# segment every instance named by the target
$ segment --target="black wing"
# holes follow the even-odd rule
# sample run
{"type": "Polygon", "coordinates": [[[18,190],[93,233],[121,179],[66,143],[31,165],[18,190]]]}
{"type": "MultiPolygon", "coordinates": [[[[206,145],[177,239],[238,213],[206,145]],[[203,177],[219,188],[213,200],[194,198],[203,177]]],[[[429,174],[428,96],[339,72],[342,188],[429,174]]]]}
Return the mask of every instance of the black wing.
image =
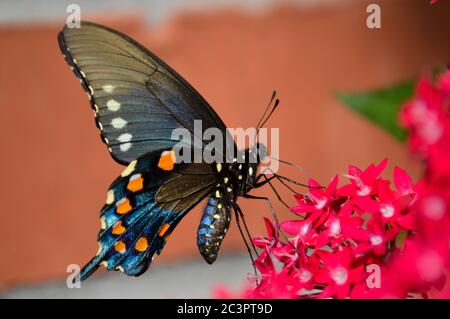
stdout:
{"type": "Polygon", "coordinates": [[[174,164],[173,152],[158,150],[147,154],[136,160],[132,161],[121,175],[111,186],[108,192],[107,201],[100,214],[102,226],[98,236],[99,250],[97,254],[81,271],[81,280],[87,279],[102,263],[107,270],[120,270],[129,275],[137,276],[143,273],[149,266],[155,254],[159,254],[164,246],[168,237],[178,223],[186,213],[210,193],[218,181],[209,164],[174,164]]]}
{"type": "MultiPolygon", "coordinates": [[[[226,127],[222,121],[201,95],[178,74],[155,55],[132,39],[121,33],[103,26],[88,22],[82,22],[80,28],[65,28],[59,33],[58,41],[65,58],[81,82],[89,97],[103,141],[107,144],[113,158],[119,163],[126,164],[148,152],[159,149],[169,148],[180,141],[171,137],[174,128],[185,128],[194,134],[194,119],[202,120],[203,130],[213,127],[218,128],[225,133],[226,127]]],[[[201,141],[203,136],[197,136],[201,141]]]]}

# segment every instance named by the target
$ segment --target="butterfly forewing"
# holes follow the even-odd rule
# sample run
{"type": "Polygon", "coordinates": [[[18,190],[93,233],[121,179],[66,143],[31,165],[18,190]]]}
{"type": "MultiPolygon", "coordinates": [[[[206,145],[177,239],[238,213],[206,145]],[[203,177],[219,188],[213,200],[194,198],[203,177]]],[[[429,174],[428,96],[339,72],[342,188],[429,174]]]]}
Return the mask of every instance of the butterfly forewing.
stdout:
{"type": "MultiPolygon", "coordinates": [[[[90,99],[103,140],[107,145],[114,159],[121,163],[126,164],[150,151],[170,147],[179,142],[179,136],[172,137],[173,128],[185,128],[194,135],[194,120],[201,120],[203,130],[214,126],[225,132],[225,126],[218,116],[203,98],[179,75],[151,52],[127,36],[108,28],[90,22],[82,22],[80,28],[64,28],[60,33],[58,38],[61,49],[67,61],[79,78],[90,99]]],[[[203,136],[196,136],[201,140],[203,136]]]]}

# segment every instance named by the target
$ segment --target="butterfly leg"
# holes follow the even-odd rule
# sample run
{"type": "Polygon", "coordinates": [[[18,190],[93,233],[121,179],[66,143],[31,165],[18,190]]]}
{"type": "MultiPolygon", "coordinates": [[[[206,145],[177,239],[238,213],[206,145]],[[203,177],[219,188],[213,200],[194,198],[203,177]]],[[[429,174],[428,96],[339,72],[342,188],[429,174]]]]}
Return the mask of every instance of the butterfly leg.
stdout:
{"type": "Polygon", "coordinates": [[[251,245],[256,256],[258,257],[259,255],[255,246],[252,240],[250,239],[252,238],[248,227],[246,222],[245,217],[240,207],[236,203],[236,210],[242,220],[245,230],[247,235],[250,240],[251,245]]]}
{"type": "Polygon", "coordinates": [[[243,197],[249,199],[253,199],[262,200],[266,201],[274,219],[277,225],[277,228],[279,228],[279,221],[274,209],[274,208],[269,198],[267,197],[256,196],[248,194],[244,194],[243,197]]]}
{"type": "MultiPolygon", "coordinates": [[[[255,275],[256,277],[257,275],[257,271],[255,265],[255,260],[252,253],[250,246],[248,243],[241,226],[240,221],[240,211],[242,214],[242,212],[239,206],[235,203],[233,203],[232,206],[235,213],[236,221],[239,231],[246,247],[251,260],[255,275]]],[[[251,242],[251,237],[249,233],[248,234],[250,240],[251,242]]],[[[255,250],[255,254],[256,252],[256,248],[255,250]]],[[[247,231],[248,233],[248,228],[247,231]]]]}
{"type": "Polygon", "coordinates": [[[287,208],[289,209],[290,207],[282,198],[271,182],[274,178],[276,178],[278,177],[274,175],[270,177],[268,177],[264,174],[260,174],[257,178],[257,180],[261,178],[263,178],[266,180],[259,182],[257,182],[254,186],[253,188],[257,188],[261,187],[266,184],[270,184],[269,185],[279,201],[287,208]]]}
{"type": "Polygon", "coordinates": [[[299,252],[296,247],[292,244],[284,233],[280,228],[280,223],[273,206],[269,198],[267,197],[256,196],[248,194],[243,195],[244,198],[252,199],[265,200],[267,203],[274,219],[275,221],[276,227],[281,235],[283,236],[284,240],[286,240],[287,243],[291,245],[294,250],[298,253],[300,253],[299,252]]]}

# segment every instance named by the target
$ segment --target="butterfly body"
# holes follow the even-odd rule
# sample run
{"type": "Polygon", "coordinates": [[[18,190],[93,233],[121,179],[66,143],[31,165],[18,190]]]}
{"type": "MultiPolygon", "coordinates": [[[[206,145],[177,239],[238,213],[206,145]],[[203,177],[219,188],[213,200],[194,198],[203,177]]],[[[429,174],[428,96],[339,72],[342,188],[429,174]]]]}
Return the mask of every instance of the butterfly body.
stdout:
{"type": "Polygon", "coordinates": [[[229,133],[221,119],[201,96],[178,74],[152,53],[129,37],[114,30],[90,22],[82,22],[79,29],[63,28],[58,37],[61,51],[88,95],[102,139],[114,159],[127,167],[108,189],[106,202],[100,212],[101,227],[98,237],[99,251],[81,271],[81,280],[87,279],[101,264],[108,270],[120,270],[129,275],[137,276],[146,271],[155,255],[161,252],[169,236],[183,217],[201,201],[207,198],[206,206],[197,231],[197,243],[200,253],[209,264],[215,262],[222,241],[230,225],[232,210],[236,211],[238,198],[247,194],[258,182],[257,172],[260,161],[265,155],[265,147],[261,144],[239,152],[227,162],[229,150],[238,150],[235,144],[227,144],[223,152],[223,161],[207,162],[179,162],[173,148],[181,141],[171,134],[174,129],[183,128],[195,135],[200,144],[192,147],[204,147],[210,141],[194,131],[194,120],[202,120],[203,129],[218,128],[225,136],[229,133]]]}

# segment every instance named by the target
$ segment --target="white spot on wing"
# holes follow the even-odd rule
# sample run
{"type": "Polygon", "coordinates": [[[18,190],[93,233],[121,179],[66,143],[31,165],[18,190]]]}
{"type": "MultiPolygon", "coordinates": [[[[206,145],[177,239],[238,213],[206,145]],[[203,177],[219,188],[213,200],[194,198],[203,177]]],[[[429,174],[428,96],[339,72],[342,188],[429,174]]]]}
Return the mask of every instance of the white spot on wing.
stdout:
{"type": "Polygon", "coordinates": [[[119,110],[121,106],[121,104],[115,100],[113,99],[107,101],[106,105],[108,109],[109,110],[114,112],[119,110]]]}
{"type": "Polygon", "coordinates": [[[107,228],[106,223],[106,221],[105,216],[102,216],[100,220],[101,224],[101,229],[103,230],[107,228]]]}
{"type": "Polygon", "coordinates": [[[120,150],[123,152],[124,152],[128,151],[131,147],[132,144],[128,142],[128,143],[121,144],[120,146],[120,150]]]}
{"type": "Polygon", "coordinates": [[[107,195],[106,204],[108,204],[108,205],[113,203],[114,201],[114,189],[113,191],[112,189],[108,191],[107,195]]]}
{"type": "Polygon", "coordinates": [[[121,173],[121,176],[124,177],[130,175],[135,169],[136,163],[137,165],[137,160],[132,160],[134,161],[130,162],[126,169],[121,173]]]}
{"type": "Polygon", "coordinates": [[[111,124],[114,128],[119,129],[121,129],[126,126],[127,122],[127,121],[120,117],[118,117],[111,120],[111,124]]]}
{"type": "Polygon", "coordinates": [[[102,88],[105,92],[110,93],[112,93],[114,89],[114,86],[110,84],[105,84],[107,85],[103,85],[102,88]]]}
{"type": "Polygon", "coordinates": [[[120,145],[120,149],[122,152],[126,152],[132,145],[132,144],[128,142],[132,139],[132,134],[128,133],[123,133],[125,134],[121,134],[117,139],[118,141],[124,143],[120,145]]]}
{"type": "Polygon", "coordinates": [[[128,133],[123,133],[125,134],[122,134],[116,139],[120,142],[129,142],[132,138],[132,134],[128,133]]]}
{"type": "Polygon", "coordinates": [[[101,243],[98,243],[98,250],[96,255],[98,256],[102,251],[103,249],[103,247],[101,243]]]}

